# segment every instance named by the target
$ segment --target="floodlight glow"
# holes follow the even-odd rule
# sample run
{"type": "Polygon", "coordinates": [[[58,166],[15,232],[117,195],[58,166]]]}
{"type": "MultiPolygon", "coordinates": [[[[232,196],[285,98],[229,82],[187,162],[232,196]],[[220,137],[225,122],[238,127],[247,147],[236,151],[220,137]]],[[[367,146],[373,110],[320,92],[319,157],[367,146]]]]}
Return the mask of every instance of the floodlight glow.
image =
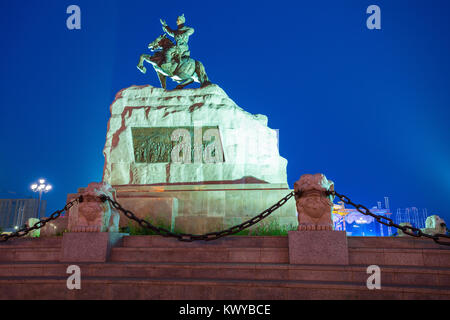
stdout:
{"type": "Polygon", "coordinates": [[[37,184],[33,184],[32,186],[31,184],[31,189],[33,190],[37,189],[38,185],[37,184]]]}
{"type": "Polygon", "coordinates": [[[40,184],[44,184],[45,183],[45,179],[40,179],[39,182],[40,184]]]}

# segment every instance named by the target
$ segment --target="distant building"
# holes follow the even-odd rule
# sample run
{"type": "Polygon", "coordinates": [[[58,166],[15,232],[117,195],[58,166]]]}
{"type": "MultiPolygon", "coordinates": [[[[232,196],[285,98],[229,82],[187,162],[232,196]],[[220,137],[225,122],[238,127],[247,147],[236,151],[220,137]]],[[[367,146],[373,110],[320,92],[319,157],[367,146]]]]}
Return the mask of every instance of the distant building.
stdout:
{"type": "MultiPolygon", "coordinates": [[[[348,236],[392,236],[397,234],[398,230],[394,227],[388,227],[381,224],[372,217],[364,215],[353,208],[345,208],[343,201],[336,204],[334,204],[333,215],[334,230],[346,231],[348,236]]],[[[377,206],[370,209],[371,212],[375,214],[390,218],[397,224],[404,223],[410,223],[413,227],[420,228],[425,228],[425,223],[428,216],[428,211],[426,208],[420,209],[416,207],[397,209],[395,214],[391,213],[389,206],[389,197],[384,197],[384,209],[381,201],[377,201],[377,206]]],[[[384,222],[388,222],[386,219],[384,222]]]]}
{"type": "MultiPolygon", "coordinates": [[[[14,231],[16,227],[19,228],[26,224],[29,218],[36,218],[38,215],[38,199],[0,199],[0,228],[4,231],[14,231]]],[[[41,217],[45,217],[46,202],[45,200],[41,200],[41,217]]]]}
{"type": "MultiPolygon", "coordinates": [[[[335,230],[346,231],[348,236],[391,236],[395,232],[392,228],[379,223],[372,217],[363,214],[352,208],[345,208],[344,203],[342,202],[334,205],[332,216],[335,230]]],[[[378,202],[376,207],[371,208],[370,211],[375,214],[378,215],[391,218],[392,214],[389,208],[389,198],[385,197],[385,205],[383,209],[381,202],[378,202]]]]}
{"type": "Polygon", "coordinates": [[[419,209],[415,207],[410,207],[412,208],[398,209],[397,209],[395,217],[395,221],[397,224],[404,223],[409,223],[413,226],[417,228],[425,228],[425,223],[428,216],[428,212],[427,208],[419,209]]]}

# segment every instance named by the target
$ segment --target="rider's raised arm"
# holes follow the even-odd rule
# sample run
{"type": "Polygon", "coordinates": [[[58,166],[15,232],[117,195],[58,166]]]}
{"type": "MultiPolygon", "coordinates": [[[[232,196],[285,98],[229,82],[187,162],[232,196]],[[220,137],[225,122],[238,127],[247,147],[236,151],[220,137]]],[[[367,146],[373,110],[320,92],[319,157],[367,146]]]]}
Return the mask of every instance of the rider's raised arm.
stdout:
{"type": "Polygon", "coordinates": [[[162,27],[164,32],[166,32],[169,36],[174,37],[175,31],[170,28],[170,27],[166,25],[167,26],[164,26],[162,27]]]}

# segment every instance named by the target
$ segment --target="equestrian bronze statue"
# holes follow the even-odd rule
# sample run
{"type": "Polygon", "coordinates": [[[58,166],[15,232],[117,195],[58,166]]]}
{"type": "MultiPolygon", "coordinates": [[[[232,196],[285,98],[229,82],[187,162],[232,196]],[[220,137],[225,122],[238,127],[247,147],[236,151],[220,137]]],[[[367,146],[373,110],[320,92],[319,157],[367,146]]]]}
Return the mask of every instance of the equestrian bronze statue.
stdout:
{"type": "Polygon", "coordinates": [[[165,33],[149,44],[148,48],[155,53],[152,55],[146,54],[142,54],[137,68],[143,73],[147,71],[144,65],[144,60],[152,65],[158,76],[162,87],[166,90],[166,78],[168,77],[179,84],[175,89],[181,89],[195,81],[199,83],[202,88],[212,83],[209,80],[204,67],[202,63],[191,58],[188,43],[189,37],[194,33],[194,29],[184,25],[185,19],[184,14],[178,18],[177,23],[178,29],[174,30],[169,27],[164,20],[160,20],[165,33]],[[175,39],[175,44],[166,36],[169,35],[175,39]]]}

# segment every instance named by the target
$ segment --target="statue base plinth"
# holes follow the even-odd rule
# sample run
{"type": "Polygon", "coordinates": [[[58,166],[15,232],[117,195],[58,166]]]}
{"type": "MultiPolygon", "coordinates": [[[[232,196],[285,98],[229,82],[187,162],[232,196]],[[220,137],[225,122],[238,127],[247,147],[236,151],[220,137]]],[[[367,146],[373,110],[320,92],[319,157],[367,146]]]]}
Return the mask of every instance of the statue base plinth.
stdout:
{"type": "Polygon", "coordinates": [[[128,234],[121,233],[99,232],[82,232],[78,233],[74,232],[75,233],[64,233],[63,237],[60,262],[106,262],[109,257],[111,248],[119,244],[123,236],[128,234]]]}
{"type": "MultiPolygon", "coordinates": [[[[196,234],[200,234],[218,231],[234,226],[254,217],[273,205],[292,191],[286,184],[251,183],[243,184],[222,184],[218,182],[214,184],[178,184],[156,185],[129,185],[115,186],[117,201],[124,208],[132,212],[141,219],[149,220],[153,224],[167,228],[172,231],[196,234]]],[[[296,214],[295,201],[292,199],[261,222],[250,228],[251,229],[273,221],[282,227],[290,225],[292,230],[296,228],[298,224],[296,214]]],[[[119,227],[127,227],[130,223],[134,225],[138,224],[121,213],[119,227]]],[[[71,199],[84,191],[82,187],[77,194],[70,194],[67,199],[71,199]]]]}
{"type": "Polygon", "coordinates": [[[289,241],[289,264],[315,265],[349,265],[347,237],[345,231],[290,231],[288,235],[289,241]]]}

